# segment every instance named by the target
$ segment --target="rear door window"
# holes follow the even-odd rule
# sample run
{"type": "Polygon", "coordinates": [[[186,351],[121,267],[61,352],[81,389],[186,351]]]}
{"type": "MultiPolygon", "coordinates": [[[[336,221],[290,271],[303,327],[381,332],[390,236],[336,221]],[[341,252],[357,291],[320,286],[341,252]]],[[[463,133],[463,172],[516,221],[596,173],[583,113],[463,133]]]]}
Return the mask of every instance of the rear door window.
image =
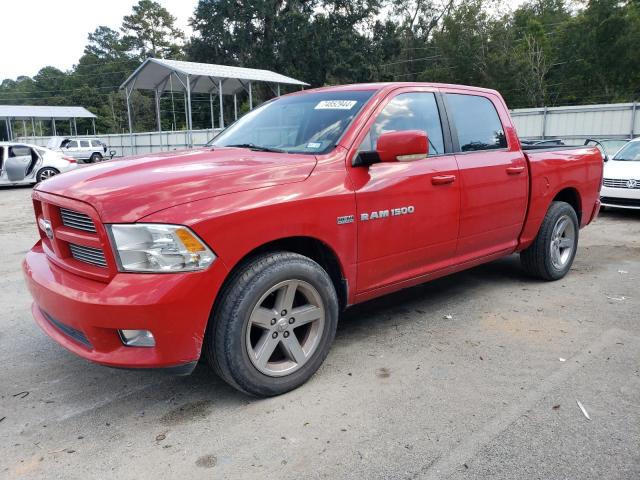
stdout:
{"type": "Polygon", "coordinates": [[[91,143],[92,147],[100,147],[102,146],[100,141],[96,140],[92,140],[91,143]]]}
{"type": "Polygon", "coordinates": [[[90,142],[87,140],[81,140],[80,143],[80,147],[83,148],[90,148],[90,142]]]}
{"type": "Polygon", "coordinates": [[[504,130],[494,105],[488,98],[476,95],[456,94],[446,94],[448,110],[452,117],[459,143],[459,151],[465,152],[506,148],[507,144],[504,130]]]}
{"type": "Polygon", "coordinates": [[[19,145],[17,146],[13,146],[9,148],[9,157],[31,156],[31,150],[30,148],[26,146],[19,145]]]}

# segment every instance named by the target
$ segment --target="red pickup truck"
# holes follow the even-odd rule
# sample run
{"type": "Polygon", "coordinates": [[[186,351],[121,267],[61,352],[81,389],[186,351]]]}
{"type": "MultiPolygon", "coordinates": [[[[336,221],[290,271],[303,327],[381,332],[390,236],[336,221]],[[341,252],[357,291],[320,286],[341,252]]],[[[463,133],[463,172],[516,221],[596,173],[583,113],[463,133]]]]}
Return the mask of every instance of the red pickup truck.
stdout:
{"type": "Polygon", "coordinates": [[[305,383],[325,360],[333,340],[340,311],[346,307],[519,251],[525,272],[545,280],[558,280],[568,273],[576,253],[579,229],[590,223],[598,213],[603,158],[595,147],[522,149],[502,97],[494,90],[444,84],[386,83],[321,88],[275,98],[250,112],[204,147],[106,162],[55,177],[38,185],[32,196],[41,238],[24,259],[24,273],[34,299],[33,314],[40,327],[57,342],[83,358],[109,366],[131,368],[165,368],[175,373],[188,374],[202,358],[229,384],[249,394],[264,396],[280,394],[305,383]]]}

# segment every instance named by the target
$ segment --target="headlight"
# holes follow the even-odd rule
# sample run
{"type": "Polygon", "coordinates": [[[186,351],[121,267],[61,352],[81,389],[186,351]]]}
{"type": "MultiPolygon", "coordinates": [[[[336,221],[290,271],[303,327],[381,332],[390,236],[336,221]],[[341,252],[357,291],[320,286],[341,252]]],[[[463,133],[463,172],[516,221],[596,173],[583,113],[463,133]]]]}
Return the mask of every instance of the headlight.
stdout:
{"type": "Polygon", "coordinates": [[[189,228],[178,225],[156,224],[139,224],[107,225],[109,230],[120,271],[133,272],[179,272],[201,270],[207,268],[216,258],[212,251],[189,228]]]}

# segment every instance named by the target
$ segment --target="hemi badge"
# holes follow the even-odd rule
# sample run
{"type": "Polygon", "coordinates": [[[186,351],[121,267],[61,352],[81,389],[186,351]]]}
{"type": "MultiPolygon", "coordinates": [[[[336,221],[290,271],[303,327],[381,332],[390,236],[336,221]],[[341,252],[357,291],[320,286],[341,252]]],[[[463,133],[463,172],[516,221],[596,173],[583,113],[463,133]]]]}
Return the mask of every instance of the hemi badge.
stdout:
{"type": "Polygon", "coordinates": [[[343,216],[337,217],[337,224],[340,225],[344,224],[353,223],[354,221],[354,215],[346,215],[348,216],[343,216]]]}

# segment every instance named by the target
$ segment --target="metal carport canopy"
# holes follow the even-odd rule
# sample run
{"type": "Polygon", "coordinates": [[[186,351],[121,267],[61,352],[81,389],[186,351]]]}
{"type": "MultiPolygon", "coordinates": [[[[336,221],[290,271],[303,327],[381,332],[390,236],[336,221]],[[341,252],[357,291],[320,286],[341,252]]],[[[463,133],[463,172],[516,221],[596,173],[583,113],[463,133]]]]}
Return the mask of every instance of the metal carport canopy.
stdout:
{"type": "MultiPolygon", "coordinates": [[[[171,72],[191,77],[190,86],[191,93],[218,93],[218,80],[222,81],[222,95],[231,95],[246,89],[247,82],[254,81],[287,85],[307,86],[308,84],[299,80],[267,70],[182,61],[148,58],[136,69],[120,87],[122,89],[129,88],[147,90],[171,90],[167,81],[171,72]]],[[[172,82],[173,91],[186,91],[185,85],[179,82],[172,82]]]]}
{"type": "Polygon", "coordinates": [[[91,118],[95,135],[95,122],[96,116],[85,108],[76,106],[39,106],[17,105],[0,105],[0,119],[4,119],[7,131],[7,138],[10,139],[14,138],[11,122],[18,119],[22,120],[26,136],[26,127],[25,120],[30,119],[34,137],[35,135],[35,128],[34,119],[46,119],[52,122],[52,128],[54,136],[56,135],[55,120],[73,120],[73,126],[75,130],[75,134],[77,137],[77,127],[75,123],[76,118],[91,118]]]}
{"type": "Polygon", "coordinates": [[[133,90],[153,90],[155,94],[156,119],[158,132],[161,132],[160,97],[163,91],[184,92],[186,121],[189,140],[189,146],[193,146],[191,97],[193,93],[209,94],[211,128],[215,128],[213,96],[217,95],[219,102],[219,128],[225,128],[223,100],[225,95],[233,95],[234,117],[237,121],[238,113],[237,94],[242,91],[246,91],[249,98],[249,109],[253,109],[252,82],[268,83],[276,95],[280,96],[280,85],[295,85],[304,88],[307,83],[267,70],[163,59],[147,58],[125,81],[119,88],[125,90],[130,137],[133,145],[133,131],[130,98],[133,90]]]}
{"type": "Polygon", "coordinates": [[[0,105],[0,118],[26,119],[31,118],[62,119],[85,118],[97,118],[94,114],[82,107],[72,106],[37,106],[15,105],[0,105]]]}

